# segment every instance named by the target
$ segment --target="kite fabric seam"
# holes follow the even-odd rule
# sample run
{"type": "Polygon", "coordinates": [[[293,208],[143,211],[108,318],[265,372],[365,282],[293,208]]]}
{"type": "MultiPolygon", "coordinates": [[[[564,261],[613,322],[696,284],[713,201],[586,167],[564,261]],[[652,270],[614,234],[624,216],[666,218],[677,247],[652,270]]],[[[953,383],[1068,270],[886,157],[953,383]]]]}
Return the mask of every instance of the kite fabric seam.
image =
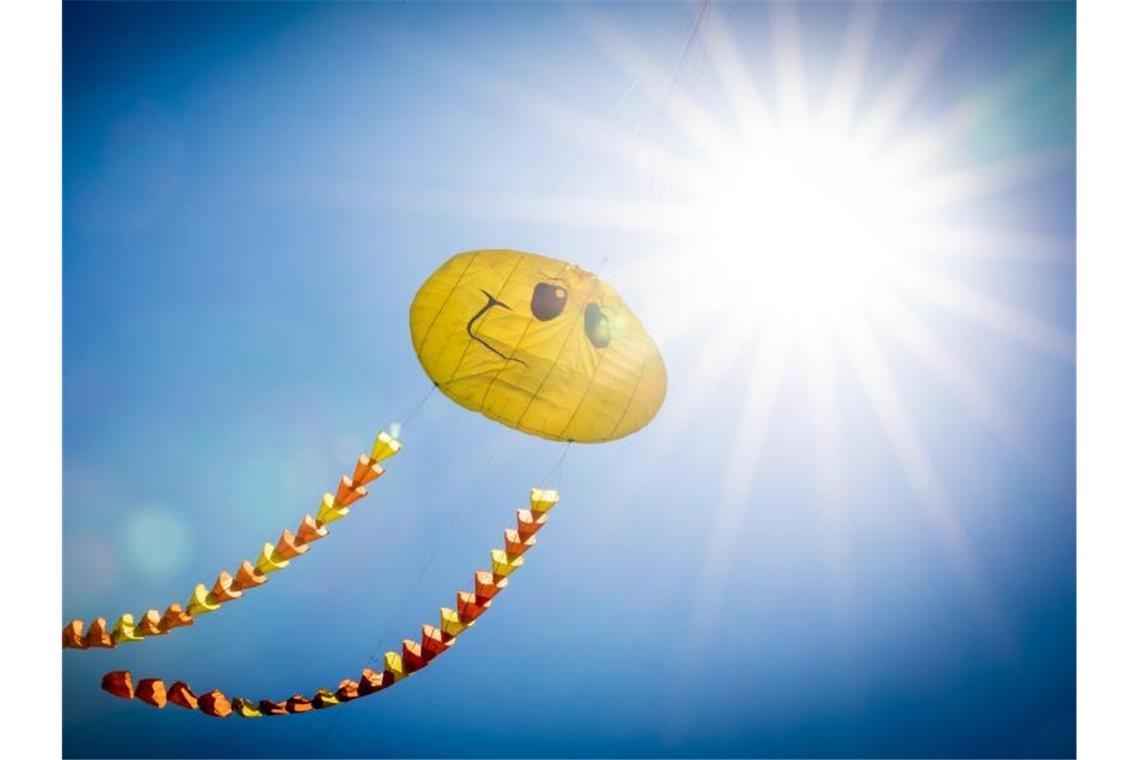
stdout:
{"type": "MultiPolygon", "coordinates": [[[[479,405],[480,413],[485,408],[487,397],[498,381],[507,364],[496,369],[495,373],[484,392],[479,405]]],[[[518,351],[534,323],[533,321],[529,321],[515,342],[510,355],[513,358],[518,351]]],[[[565,263],[553,279],[561,279],[561,275],[570,267],[570,263],[565,263]]],[[[500,293],[507,286],[505,281],[503,285],[500,289],[500,293]]]]}
{"type": "MultiPolygon", "coordinates": [[[[556,355],[555,360],[545,374],[515,423],[520,428],[535,399],[539,396],[565,351],[573,335],[573,331],[568,331],[556,355]]],[[[605,357],[601,358],[595,365],[589,379],[586,392],[584,391],[570,419],[563,428],[563,433],[569,427],[570,423],[588,394],[588,390],[593,384],[598,368],[605,357]]],[[[591,286],[591,295],[596,295],[601,287],[601,281],[593,274],[593,282],[591,286]]],[[[585,312],[586,305],[584,301],[582,307],[577,311],[574,321],[585,312]]]]}
{"type": "Polygon", "coordinates": [[[426,330],[419,346],[414,348],[418,356],[421,351],[429,338],[436,322],[448,304],[459,284],[466,275],[468,271],[478,257],[477,252],[467,263],[462,271],[456,281],[449,290],[447,295],[433,317],[426,330]]]}
{"type": "Polygon", "coordinates": [[[611,435],[619,428],[627,415],[637,394],[638,389],[644,376],[647,365],[650,357],[644,357],[636,380],[620,416],[611,431],[611,435]]]}
{"type": "Polygon", "coordinates": [[[109,631],[106,619],[101,617],[94,619],[85,632],[83,619],[73,619],[62,630],[63,649],[114,648],[121,644],[141,641],[151,637],[166,635],[176,628],[192,625],[197,616],[218,610],[223,604],[242,597],[245,591],[263,585],[268,579],[268,575],[289,566],[290,560],[307,552],[311,544],[327,535],[329,524],[348,515],[352,504],[367,495],[366,485],[379,477],[386,471],[378,463],[396,454],[403,447],[400,442],[385,432],[379,432],[369,455],[360,455],[351,478],[343,475],[335,494],[324,493],[315,518],[306,514],[294,535],[286,528],[275,545],[265,543],[255,564],[244,559],[234,575],[221,570],[211,590],[200,582],[195,588],[185,609],[178,603],[171,603],[163,615],[153,608],[144,613],[137,624],[130,613],[123,613],[109,631]]]}
{"type": "Polygon", "coordinates": [[[247,718],[298,714],[340,705],[383,690],[429,665],[438,656],[452,647],[459,635],[474,625],[477,618],[489,608],[494,597],[508,585],[507,577],[523,565],[523,554],[536,544],[536,533],[547,523],[547,515],[559,500],[559,492],[549,489],[531,488],[530,510],[517,510],[517,529],[504,530],[504,549],[491,550],[491,571],[476,570],[474,591],[457,592],[457,609],[440,608],[440,627],[423,624],[420,644],[406,638],[402,643],[402,652],[389,651],[385,655],[385,669],[378,673],[368,668],[364,669],[359,680],[343,679],[335,692],[322,688],[317,690],[311,698],[297,694],[283,701],[261,700],[257,702],[241,697],[229,698],[218,689],[197,696],[185,682],[177,681],[167,688],[163,680],[153,678],[141,679],[135,687],[130,671],[110,671],[103,676],[102,688],[114,696],[129,700],[137,699],[159,709],[170,703],[214,717],[224,718],[234,714],[247,718]]]}

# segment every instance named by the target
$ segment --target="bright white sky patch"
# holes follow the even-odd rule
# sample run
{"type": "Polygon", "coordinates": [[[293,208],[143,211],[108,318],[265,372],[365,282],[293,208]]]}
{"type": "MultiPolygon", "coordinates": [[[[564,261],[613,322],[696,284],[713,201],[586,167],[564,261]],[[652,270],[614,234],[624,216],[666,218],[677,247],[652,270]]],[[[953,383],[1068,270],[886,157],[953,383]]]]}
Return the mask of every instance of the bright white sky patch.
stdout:
{"type": "Polygon", "coordinates": [[[700,256],[726,262],[736,275],[728,281],[742,285],[742,297],[792,328],[819,327],[877,300],[892,287],[895,278],[908,263],[904,248],[909,220],[907,199],[886,169],[844,143],[799,139],[776,139],[738,158],[735,165],[715,177],[702,195],[709,200],[696,208],[695,227],[709,232],[700,256]]]}
{"type": "MultiPolygon", "coordinates": [[[[668,297],[659,310],[641,314],[663,346],[684,335],[708,336],[687,366],[698,394],[724,383],[728,371],[750,366],[746,397],[729,455],[704,557],[702,596],[694,602],[693,649],[700,650],[708,633],[699,621],[715,619],[724,576],[740,537],[739,526],[788,362],[794,357],[808,372],[820,464],[820,502],[838,526],[844,523],[842,427],[845,412],[834,390],[841,383],[857,383],[916,500],[916,504],[990,633],[1001,638],[1001,622],[967,533],[961,527],[953,499],[885,356],[885,347],[902,350],[927,369],[965,409],[1006,439],[1023,445],[1032,437],[1004,400],[989,389],[967,357],[954,354],[937,327],[968,322],[1055,359],[1072,360],[1073,335],[955,275],[947,260],[1062,261],[1072,242],[1032,229],[1004,229],[947,209],[976,205],[995,195],[1072,166],[1072,151],[1027,152],[1001,158],[971,158],[970,131],[1058,63],[1054,50],[1035,55],[922,123],[911,110],[955,36],[960,10],[951,9],[916,38],[883,83],[865,82],[877,54],[875,28],[882,9],[872,4],[853,4],[830,79],[816,93],[808,85],[797,7],[774,2],[766,34],[734,28],[717,5],[703,4],[686,49],[711,65],[729,114],[702,105],[709,88],[687,89],[685,59],[656,62],[603,16],[579,9],[599,47],[640,89],[656,122],[627,128],[544,94],[462,73],[469,82],[504,97],[579,145],[630,169],[640,190],[627,197],[485,195],[462,202],[467,213],[506,216],[519,222],[648,234],[654,257],[633,266],[613,261],[602,274],[617,283],[641,278],[655,283],[659,292],[684,293],[683,311],[668,297]],[[927,305],[945,318],[937,325],[926,318],[927,305]],[[763,87],[755,70],[768,70],[763,87]]],[[[707,398],[671,396],[672,415],[692,421],[707,398]]]]}

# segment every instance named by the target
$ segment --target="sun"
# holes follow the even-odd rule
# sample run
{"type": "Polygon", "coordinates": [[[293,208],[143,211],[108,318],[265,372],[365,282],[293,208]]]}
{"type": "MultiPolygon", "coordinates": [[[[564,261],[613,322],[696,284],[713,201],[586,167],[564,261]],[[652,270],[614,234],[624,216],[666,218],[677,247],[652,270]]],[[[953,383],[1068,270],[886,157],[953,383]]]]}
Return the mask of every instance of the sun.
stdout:
{"type": "Polygon", "coordinates": [[[842,141],[797,137],[769,140],[764,143],[725,149],[737,155],[711,176],[709,187],[696,190],[694,227],[705,232],[698,244],[702,260],[715,262],[738,274],[730,280],[742,291],[733,297],[754,304],[753,319],[772,318],[792,329],[820,330],[875,302],[891,290],[908,261],[905,249],[906,231],[916,221],[910,217],[903,184],[883,165],[854,145],[842,141]]]}
{"type": "MultiPolygon", "coordinates": [[[[1072,362],[1074,335],[984,289],[985,278],[961,279],[962,262],[1011,262],[1054,265],[1071,261],[1072,238],[1024,228],[995,226],[994,216],[975,212],[1001,192],[1073,167],[1072,150],[1026,152],[995,159],[972,150],[975,131],[1021,92],[1049,79],[1059,59],[1049,51],[1036,54],[936,113],[916,115],[913,108],[943,50],[953,43],[959,9],[950,9],[915,38],[910,53],[885,63],[886,81],[869,82],[879,4],[854,3],[828,80],[808,79],[795,3],[766,5],[768,35],[736,34],[726,15],[754,10],[704,2],[695,7],[679,62],[659,63],[626,37],[617,25],[583,7],[579,13],[602,54],[635,83],[660,128],[625,127],[546,94],[474,74],[467,60],[462,68],[465,80],[634,176],[634,193],[575,196],[551,193],[537,202],[508,195],[464,199],[464,212],[503,216],[516,222],[643,235],[647,255],[632,263],[610,262],[607,275],[616,281],[650,281],[658,293],[684,294],[682,310],[671,297],[638,309],[663,344],[697,336],[688,395],[681,389],[669,401],[676,430],[692,424],[729,372],[747,371],[744,396],[727,455],[692,621],[694,650],[706,644],[700,621],[713,620],[773,414],[790,365],[797,364],[808,387],[810,423],[817,435],[820,508],[835,516],[844,510],[842,427],[849,395],[836,391],[843,384],[861,389],[921,513],[985,625],[1001,627],[983,570],[955,512],[954,499],[887,357],[893,349],[917,363],[969,414],[1009,442],[1032,447],[1026,425],[944,336],[961,324],[976,326],[1057,361],[1072,362]],[[687,87],[685,73],[705,70],[713,76],[687,87]]],[[[685,441],[662,441],[652,452],[663,456],[685,441]]]]}

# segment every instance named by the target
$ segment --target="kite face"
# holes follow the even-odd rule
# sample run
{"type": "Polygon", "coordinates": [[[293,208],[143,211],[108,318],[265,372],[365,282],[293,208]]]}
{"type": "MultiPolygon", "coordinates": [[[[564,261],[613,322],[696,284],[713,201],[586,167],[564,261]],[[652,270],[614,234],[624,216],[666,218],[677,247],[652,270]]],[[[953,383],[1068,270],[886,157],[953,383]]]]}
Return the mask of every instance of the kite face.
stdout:
{"type": "Polygon", "coordinates": [[[667,373],[656,345],[616,291],[593,274],[565,261],[511,250],[478,250],[455,255],[424,282],[411,304],[410,323],[413,346],[424,369],[441,391],[456,403],[516,429],[556,441],[599,442],[619,438],[639,430],[652,419],[664,400],[667,373]]]}

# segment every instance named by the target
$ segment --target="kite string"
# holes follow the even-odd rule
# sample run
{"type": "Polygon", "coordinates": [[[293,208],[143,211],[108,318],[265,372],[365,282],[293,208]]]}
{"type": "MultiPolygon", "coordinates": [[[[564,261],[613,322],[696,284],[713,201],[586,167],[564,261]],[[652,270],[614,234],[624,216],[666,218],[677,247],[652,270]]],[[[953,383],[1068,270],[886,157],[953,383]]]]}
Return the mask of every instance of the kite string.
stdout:
{"type": "Polygon", "coordinates": [[[434,382],[428,390],[420,400],[397,424],[400,432],[404,430],[407,426],[417,415],[423,406],[436,390],[438,386],[434,382]]]}
{"type": "MultiPolygon", "coordinates": [[[[588,141],[582,138],[577,143],[564,167],[555,178],[549,189],[534,202],[522,220],[508,237],[508,247],[513,248],[523,233],[532,227],[539,212],[551,204],[551,196],[581,164],[581,157],[586,153],[588,141]]],[[[653,123],[659,125],[690,57],[694,43],[700,35],[703,20],[712,0],[702,0],[692,23],[683,37],[681,53],[675,65],[667,91],[658,106],[653,123]]],[[[651,138],[643,148],[641,160],[636,162],[632,173],[631,184],[635,190],[648,169],[647,164],[656,164],[664,148],[665,138],[659,133],[655,139],[651,138]]],[[[612,112],[618,112],[640,87],[643,75],[638,75],[633,78],[608,110],[612,112]]],[[[610,259],[606,255],[595,273],[600,273],[610,259]]],[[[679,24],[675,32],[685,29],[683,24],[679,24]]],[[[630,153],[633,146],[627,146],[626,153],[630,153]]]]}
{"type": "MultiPolygon", "coordinates": [[[[513,248],[525,232],[535,226],[535,218],[553,203],[552,194],[562,186],[567,179],[576,169],[582,165],[582,160],[587,151],[587,139],[581,138],[562,169],[548,189],[537,198],[531,205],[526,215],[508,238],[508,248],[513,248]]],[[[637,77],[628,85],[609,108],[609,112],[616,112],[628,101],[639,85],[640,77],[637,77]]]]}
{"type": "Polygon", "coordinates": [[[573,442],[568,441],[563,448],[561,454],[555,463],[546,474],[541,481],[544,487],[550,487],[557,491],[564,471],[563,466],[571,446],[573,442]]]}
{"type": "MultiPolygon", "coordinates": [[[[646,137],[629,178],[629,189],[636,196],[644,185],[649,201],[659,200],[661,196],[660,181],[649,183],[646,179],[655,172],[665,150],[668,135],[661,128],[665,114],[693,53],[694,42],[702,38],[702,25],[712,0],[702,0],[690,27],[684,35],[680,54],[673,68],[668,87],[657,105],[656,112],[650,124],[640,125],[636,129],[643,129],[646,137]]],[[[608,255],[604,255],[595,273],[600,275],[610,260],[608,255]]]]}
{"type": "MultiPolygon", "coordinates": [[[[566,163],[547,190],[532,204],[525,216],[508,238],[508,247],[513,248],[522,234],[534,226],[536,216],[553,202],[550,197],[582,164],[582,159],[588,148],[589,141],[585,138],[578,140],[566,163]]],[[[642,85],[644,72],[633,76],[618,96],[606,110],[606,114],[618,114],[628,103],[632,103],[633,96],[642,85]]],[[[686,53],[691,44],[692,29],[686,36],[683,49],[686,53]]],[[[685,26],[680,21],[672,33],[682,32],[685,26]]],[[[694,27],[698,25],[705,9],[703,5],[694,27]]],[[[627,145],[624,152],[628,155],[631,151],[631,146],[627,145]]],[[[660,121],[661,111],[657,115],[657,121],[660,121]]],[[[710,0],[701,0],[704,4],[710,0]]]]}
{"type": "MultiPolygon", "coordinates": [[[[693,48],[694,42],[699,38],[704,18],[710,6],[710,0],[702,0],[700,7],[692,25],[674,69],[669,86],[660,103],[655,122],[660,124],[677,88],[678,83],[683,76],[693,48]]],[[[650,163],[658,163],[661,153],[665,150],[666,135],[660,133],[657,137],[657,144],[650,159],[650,163]]],[[[635,184],[640,177],[635,176],[635,184]]],[[[644,173],[640,168],[638,174],[644,173]]]]}
{"type": "Polygon", "coordinates": [[[379,662],[378,654],[399,617],[422,581],[431,565],[453,530],[482,479],[482,477],[493,461],[506,435],[505,429],[500,431],[487,458],[476,474],[469,489],[456,506],[445,529],[440,533],[439,538],[430,554],[423,564],[414,582],[409,588],[400,605],[390,619],[383,633],[369,657],[368,662],[379,662]]]}

